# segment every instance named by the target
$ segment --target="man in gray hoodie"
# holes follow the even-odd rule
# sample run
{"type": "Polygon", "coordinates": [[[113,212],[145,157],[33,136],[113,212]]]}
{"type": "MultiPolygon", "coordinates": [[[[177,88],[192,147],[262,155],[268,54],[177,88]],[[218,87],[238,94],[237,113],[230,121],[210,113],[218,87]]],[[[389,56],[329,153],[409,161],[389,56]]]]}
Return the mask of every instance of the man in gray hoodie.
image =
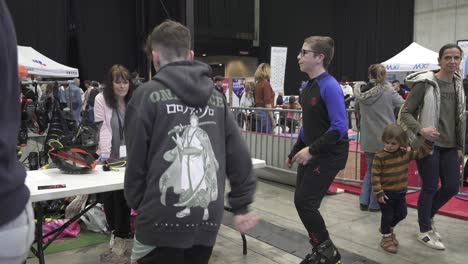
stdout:
{"type": "Polygon", "coordinates": [[[190,49],[190,31],[184,26],[174,21],[166,21],[154,29],[150,36],[153,61],[157,73],[151,81],[143,84],[134,94],[128,105],[125,120],[126,127],[125,136],[127,147],[127,166],[124,185],[125,196],[129,206],[137,210],[138,215],[135,222],[135,237],[131,263],[177,263],[206,264],[209,260],[223,216],[225,183],[226,175],[229,180],[231,189],[228,199],[235,215],[234,224],[239,231],[243,232],[252,227],[259,221],[258,217],[248,211],[248,205],[252,202],[256,184],[252,171],[251,159],[236,123],[224,97],[220,93],[214,92],[214,84],[209,77],[211,70],[208,65],[193,60],[193,53],[190,49]]]}
{"type": "Polygon", "coordinates": [[[34,217],[30,200],[29,202],[30,193],[25,183],[26,172],[21,163],[17,160],[16,151],[17,138],[20,124],[20,109],[19,105],[20,93],[18,81],[18,70],[16,34],[15,33],[13,23],[6,5],[3,0],[0,0],[0,31],[3,35],[0,39],[0,79],[2,91],[2,95],[0,98],[0,121],[2,125],[0,132],[0,205],[1,210],[0,217],[0,241],[2,241],[0,249],[0,263],[17,264],[24,262],[34,237],[34,217]]]}

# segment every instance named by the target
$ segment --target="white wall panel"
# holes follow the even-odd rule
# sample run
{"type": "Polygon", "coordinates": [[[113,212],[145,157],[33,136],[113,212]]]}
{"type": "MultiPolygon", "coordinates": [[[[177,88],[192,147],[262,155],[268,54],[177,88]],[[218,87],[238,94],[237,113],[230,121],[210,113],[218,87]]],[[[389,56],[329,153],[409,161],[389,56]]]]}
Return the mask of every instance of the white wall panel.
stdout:
{"type": "Polygon", "coordinates": [[[414,41],[424,46],[437,52],[445,43],[456,43],[457,40],[462,39],[468,39],[468,0],[415,0],[414,36],[414,41]]]}

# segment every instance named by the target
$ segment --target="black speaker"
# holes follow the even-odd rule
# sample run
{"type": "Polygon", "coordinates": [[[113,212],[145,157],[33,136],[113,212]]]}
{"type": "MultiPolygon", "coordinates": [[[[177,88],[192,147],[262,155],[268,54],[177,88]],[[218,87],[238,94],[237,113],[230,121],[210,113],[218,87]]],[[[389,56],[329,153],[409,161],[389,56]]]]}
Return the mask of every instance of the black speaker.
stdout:
{"type": "Polygon", "coordinates": [[[39,166],[39,157],[37,152],[30,152],[28,156],[29,168],[29,170],[38,170],[39,166]]]}
{"type": "Polygon", "coordinates": [[[48,160],[49,160],[48,153],[43,151],[40,151],[39,154],[39,167],[42,167],[48,164],[49,163],[48,160]]]}

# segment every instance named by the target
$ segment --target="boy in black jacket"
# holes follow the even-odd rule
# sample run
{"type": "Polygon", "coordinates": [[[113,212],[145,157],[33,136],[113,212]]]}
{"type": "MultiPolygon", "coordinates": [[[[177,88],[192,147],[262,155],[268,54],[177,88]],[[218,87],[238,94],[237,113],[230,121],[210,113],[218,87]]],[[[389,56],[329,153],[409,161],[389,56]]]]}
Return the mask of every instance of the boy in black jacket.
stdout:
{"type": "Polygon", "coordinates": [[[152,56],[157,73],[152,80],[140,86],[129,103],[125,118],[128,165],[126,170],[124,188],[126,199],[130,207],[136,209],[138,213],[135,224],[135,238],[132,256],[132,263],[208,263],[223,216],[224,202],[225,176],[229,178],[231,189],[228,198],[235,215],[234,224],[239,231],[243,232],[252,227],[259,221],[258,217],[248,211],[248,205],[252,202],[256,184],[253,174],[250,156],[225,99],[220,93],[215,92],[208,65],[193,60],[193,53],[190,49],[190,33],[186,27],[176,22],[166,21],[154,29],[151,35],[152,56]]]}
{"type": "Polygon", "coordinates": [[[301,99],[303,125],[296,143],[288,156],[287,164],[290,168],[294,162],[298,162],[297,180],[294,200],[297,211],[303,223],[309,234],[311,244],[313,248],[311,253],[307,255],[301,264],[341,264],[341,256],[331,240],[324,221],[319,211],[320,204],[329,187],[339,171],[344,168],[347,160],[349,144],[347,134],[347,120],[343,92],[336,79],[325,71],[333,59],[334,49],[334,42],[332,38],[323,36],[313,36],[305,39],[302,47],[297,57],[301,71],[307,74],[309,79],[301,92],[301,99]]]}

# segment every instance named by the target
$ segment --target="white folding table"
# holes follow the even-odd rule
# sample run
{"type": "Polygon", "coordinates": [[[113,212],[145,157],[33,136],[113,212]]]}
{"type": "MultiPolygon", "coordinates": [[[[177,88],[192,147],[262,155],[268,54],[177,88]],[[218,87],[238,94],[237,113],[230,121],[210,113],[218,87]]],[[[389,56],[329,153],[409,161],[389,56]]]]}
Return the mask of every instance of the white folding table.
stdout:
{"type": "MultiPolygon", "coordinates": [[[[119,190],[123,189],[124,175],[125,171],[124,168],[118,169],[114,171],[103,171],[102,166],[98,165],[95,169],[86,174],[65,174],[60,171],[61,170],[55,169],[28,171],[27,173],[26,184],[30,190],[32,202],[51,200],[73,196],[97,193],[119,190]],[[65,184],[66,188],[49,189],[43,190],[38,190],[38,186],[53,185],[58,185],[61,184],[65,184]]],[[[261,160],[252,158],[253,169],[264,168],[266,165],[264,160],[261,160]]]]}
{"type": "MultiPolygon", "coordinates": [[[[118,169],[104,172],[101,165],[97,167],[86,174],[64,174],[59,169],[55,169],[28,171],[25,183],[28,187],[31,194],[30,198],[32,202],[36,202],[66,198],[66,197],[106,192],[123,189],[125,168],[118,169]],[[63,188],[56,188],[39,190],[38,186],[53,186],[55,185],[63,185],[67,187],[63,188]]],[[[41,205],[36,204],[35,209],[37,222],[36,223],[36,229],[35,242],[38,248],[31,247],[31,250],[38,259],[40,264],[45,264],[44,254],[44,250],[57,238],[60,233],[77,220],[90,209],[96,205],[97,201],[86,207],[77,215],[72,218],[59,228],[44,235],[42,234],[43,214],[43,209],[41,205]],[[43,243],[43,238],[53,236],[47,243],[43,243]]]]}
{"type": "MultiPolygon", "coordinates": [[[[28,171],[25,183],[29,189],[31,194],[30,198],[32,202],[36,202],[66,198],[72,196],[100,193],[109,191],[122,190],[124,181],[125,168],[122,168],[104,172],[100,165],[86,174],[64,174],[59,169],[55,169],[28,171]],[[54,185],[65,185],[65,188],[59,188],[38,190],[38,186],[51,186],[54,185]]],[[[79,214],[75,216],[68,221],[61,227],[44,235],[42,234],[43,214],[43,209],[39,205],[35,207],[37,215],[35,243],[37,244],[37,249],[31,248],[31,250],[38,258],[40,264],[45,264],[44,251],[58,236],[61,232],[78,219],[90,209],[96,205],[97,200],[82,210],[79,214]],[[47,243],[43,244],[43,238],[54,235],[47,243]]],[[[262,168],[266,166],[265,161],[257,159],[252,159],[252,164],[254,169],[262,168]]],[[[245,237],[243,239],[245,243],[245,237]]]]}

